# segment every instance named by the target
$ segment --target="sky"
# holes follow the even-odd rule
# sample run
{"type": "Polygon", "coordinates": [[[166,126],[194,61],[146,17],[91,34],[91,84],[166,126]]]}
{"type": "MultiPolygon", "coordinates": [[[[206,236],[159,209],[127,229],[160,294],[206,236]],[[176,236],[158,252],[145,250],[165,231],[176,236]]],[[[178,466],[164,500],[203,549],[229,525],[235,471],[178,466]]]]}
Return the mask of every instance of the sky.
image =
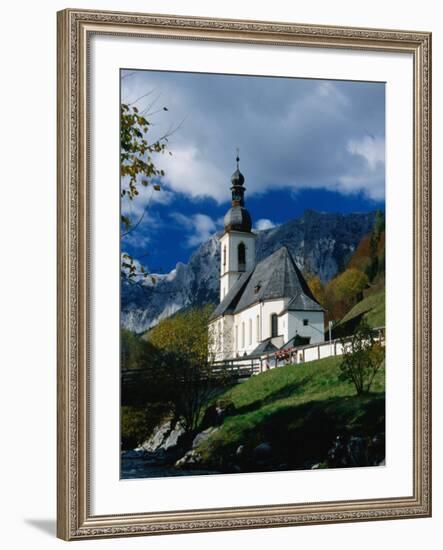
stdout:
{"type": "Polygon", "coordinates": [[[222,220],[231,203],[230,178],[236,167],[237,147],[240,152],[240,169],[245,178],[245,201],[256,230],[269,228],[299,216],[307,209],[332,212],[362,212],[384,207],[385,183],[385,87],[383,83],[151,71],[121,70],[121,101],[135,106],[152,122],[146,139],[153,141],[168,133],[167,154],[154,156],[155,165],[165,171],[159,192],[150,187],[140,187],[140,195],[133,201],[122,199],[121,211],[135,221],[145,212],[142,223],[122,240],[122,247],[154,273],[165,273],[173,269],[178,261],[186,262],[199,245],[223,227],[222,220]]]}

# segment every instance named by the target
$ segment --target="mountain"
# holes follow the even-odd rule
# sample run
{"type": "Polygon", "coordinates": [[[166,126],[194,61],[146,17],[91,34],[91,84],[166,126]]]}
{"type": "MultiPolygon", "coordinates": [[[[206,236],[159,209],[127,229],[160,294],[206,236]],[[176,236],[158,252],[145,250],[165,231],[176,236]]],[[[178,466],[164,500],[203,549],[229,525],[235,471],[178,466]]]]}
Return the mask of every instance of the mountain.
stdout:
{"type": "MultiPolygon", "coordinates": [[[[376,212],[343,214],[318,212],[309,209],[302,216],[271,229],[257,231],[256,254],[258,262],[284,245],[288,247],[302,271],[318,274],[325,283],[344,267],[363,236],[371,231],[376,212]]],[[[169,274],[155,276],[158,282],[133,285],[123,282],[121,290],[121,322],[123,327],[136,332],[144,331],[183,308],[210,302],[216,304],[219,300],[219,285],[220,253],[218,239],[219,235],[214,235],[192,254],[187,264],[179,262],[169,274]]]]}

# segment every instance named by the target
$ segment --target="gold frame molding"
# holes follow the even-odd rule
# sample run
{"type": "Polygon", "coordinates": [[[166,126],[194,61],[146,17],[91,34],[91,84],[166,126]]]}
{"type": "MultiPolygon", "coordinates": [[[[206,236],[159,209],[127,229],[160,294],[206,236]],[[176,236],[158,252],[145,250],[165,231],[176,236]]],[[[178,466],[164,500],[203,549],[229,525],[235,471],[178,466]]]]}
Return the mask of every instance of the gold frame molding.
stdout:
{"type": "Polygon", "coordinates": [[[105,537],[177,533],[421,517],[431,516],[431,175],[431,33],[424,32],[305,25],[290,23],[221,19],[67,9],[58,13],[58,300],[58,371],[57,414],[58,418],[57,535],[66,540],[105,537]],[[102,34],[266,44],[404,52],[412,54],[414,62],[414,239],[414,290],[413,297],[414,319],[414,401],[413,496],[394,498],[179,511],[100,516],[91,515],[89,503],[88,462],[88,211],[88,99],[87,95],[88,45],[91,35],[102,34]]]}

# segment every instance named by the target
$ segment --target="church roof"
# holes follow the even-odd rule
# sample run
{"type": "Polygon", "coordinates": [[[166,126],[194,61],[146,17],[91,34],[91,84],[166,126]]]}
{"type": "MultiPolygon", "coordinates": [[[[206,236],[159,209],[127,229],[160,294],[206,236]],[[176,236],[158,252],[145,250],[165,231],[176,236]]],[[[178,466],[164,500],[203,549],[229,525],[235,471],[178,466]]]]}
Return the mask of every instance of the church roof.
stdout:
{"type": "Polygon", "coordinates": [[[258,346],[247,356],[250,357],[260,356],[266,353],[272,353],[278,350],[278,348],[271,342],[272,338],[269,338],[259,343],[258,346]]]}
{"type": "Polygon", "coordinates": [[[257,264],[252,271],[242,274],[216,309],[211,316],[211,320],[226,314],[234,314],[250,307],[256,303],[276,299],[285,299],[285,311],[289,310],[308,311],[323,311],[322,307],[315,299],[304,278],[287,247],[285,245],[257,264]]]}

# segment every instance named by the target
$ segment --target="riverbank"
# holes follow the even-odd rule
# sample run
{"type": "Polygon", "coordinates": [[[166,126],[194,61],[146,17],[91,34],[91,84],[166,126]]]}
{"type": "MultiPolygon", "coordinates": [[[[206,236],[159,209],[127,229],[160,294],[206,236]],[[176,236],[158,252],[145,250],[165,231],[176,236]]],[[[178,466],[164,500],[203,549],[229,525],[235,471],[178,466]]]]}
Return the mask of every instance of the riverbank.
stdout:
{"type": "Polygon", "coordinates": [[[186,437],[182,428],[167,421],[157,427],[148,440],[135,450],[126,452],[122,457],[123,478],[157,477],[219,473],[234,473],[321,468],[376,466],[384,464],[385,446],[385,412],[384,369],[377,373],[372,392],[358,396],[352,384],[342,379],[337,356],[300,365],[289,365],[260,374],[226,391],[207,407],[197,433],[190,438],[186,437]]]}

